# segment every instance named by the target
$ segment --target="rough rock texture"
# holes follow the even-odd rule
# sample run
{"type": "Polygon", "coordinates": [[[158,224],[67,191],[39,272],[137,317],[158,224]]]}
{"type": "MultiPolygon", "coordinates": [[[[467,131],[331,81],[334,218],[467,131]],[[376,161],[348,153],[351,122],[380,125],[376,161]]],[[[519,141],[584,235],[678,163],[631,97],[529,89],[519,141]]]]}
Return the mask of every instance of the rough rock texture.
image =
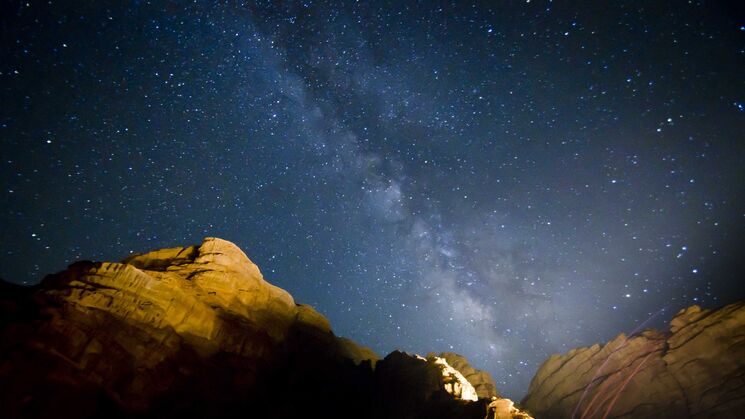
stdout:
{"type": "Polygon", "coordinates": [[[423,401],[439,397],[470,401],[477,401],[478,397],[475,389],[460,372],[448,364],[444,358],[433,356],[424,357],[417,355],[411,355],[396,350],[377,363],[376,370],[385,390],[392,394],[400,394],[411,393],[411,398],[423,401]],[[397,389],[393,389],[394,384],[401,387],[397,389]]]}
{"type": "Polygon", "coordinates": [[[530,416],[516,408],[511,400],[499,398],[495,396],[480,397],[474,385],[466,378],[466,373],[484,381],[480,382],[483,392],[495,386],[488,376],[470,366],[463,356],[451,353],[442,354],[459,363],[463,370],[455,369],[444,356],[430,354],[426,357],[395,351],[378,362],[375,371],[377,393],[375,398],[385,406],[384,410],[394,418],[406,418],[415,417],[428,418],[435,417],[452,418],[507,419],[516,418],[531,419],[530,416]]]}
{"type": "Polygon", "coordinates": [[[669,333],[648,330],[630,338],[622,334],[604,346],[597,345],[573,350],[564,355],[553,355],[542,365],[533,379],[522,405],[537,417],[564,418],[593,418],[597,417],[622,418],[740,418],[745,410],[745,301],[714,310],[703,310],[696,305],[678,313],[672,321],[669,333]]]}
{"type": "MultiPolygon", "coordinates": [[[[436,355],[446,360],[448,364],[460,372],[475,389],[477,394],[478,398],[490,399],[499,397],[499,394],[492,378],[489,373],[473,368],[463,356],[452,352],[446,352],[436,355]]],[[[428,358],[435,355],[429,354],[428,358]]]]}
{"type": "Polygon", "coordinates": [[[119,263],[77,262],[61,273],[46,277],[39,286],[27,288],[0,282],[0,402],[3,417],[81,418],[176,417],[292,417],[321,414],[325,417],[389,418],[483,418],[496,391],[488,375],[470,367],[464,358],[451,353],[427,359],[395,352],[379,362],[375,352],[333,334],[327,319],[308,306],[297,304],[287,292],[266,282],[256,266],[233,243],[209,237],[199,246],[164,249],[130,257],[119,263]]]}
{"type": "MultiPolygon", "coordinates": [[[[319,368],[340,374],[371,374],[371,367],[354,368],[363,361],[378,359],[372,351],[335,337],[326,319],[310,307],[296,304],[287,292],[264,281],[258,268],[233,243],[208,237],[200,246],[165,249],[129,257],[121,263],[77,262],[61,273],[47,277],[39,286],[31,289],[16,288],[3,294],[5,313],[2,334],[0,377],[0,404],[12,408],[11,416],[44,416],[66,411],[71,416],[87,416],[117,406],[130,413],[159,412],[167,414],[193,408],[185,396],[196,392],[199,397],[225,407],[237,407],[231,395],[252,392],[273,380],[288,391],[319,368]],[[302,368],[294,368],[305,352],[311,356],[302,368]],[[281,379],[274,378],[269,372],[286,372],[281,379]]],[[[357,380],[359,387],[336,388],[325,375],[317,380],[342,394],[351,391],[350,400],[369,391],[364,380],[357,380]]],[[[215,412],[198,407],[193,413],[211,417],[215,412]]],[[[282,388],[260,390],[282,393],[282,388]]]]}
{"type": "Polygon", "coordinates": [[[487,406],[487,412],[486,419],[534,419],[528,413],[517,408],[510,399],[496,399],[487,406]]]}

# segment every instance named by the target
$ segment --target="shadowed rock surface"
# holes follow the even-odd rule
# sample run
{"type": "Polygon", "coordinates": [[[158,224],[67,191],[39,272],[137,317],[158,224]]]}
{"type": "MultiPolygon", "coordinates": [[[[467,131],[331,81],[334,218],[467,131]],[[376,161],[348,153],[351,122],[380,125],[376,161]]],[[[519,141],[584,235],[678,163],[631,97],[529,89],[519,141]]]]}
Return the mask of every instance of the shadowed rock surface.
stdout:
{"type": "Polygon", "coordinates": [[[630,338],[622,334],[603,346],[597,345],[573,350],[564,355],[554,355],[544,362],[533,379],[522,405],[537,417],[558,418],[594,418],[598,417],[619,418],[742,418],[745,411],[745,301],[714,310],[703,310],[695,305],[678,313],[672,321],[669,333],[648,330],[630,338]]]}
{"type": "Polygon", "coordinates": [[[332,333],[328,320],[309,306],[297,304],[287,292],[266,282],[257,268],[235,244],[209,237],[199,246],[164,249],[129,257],[121,263],[77,262],[61,273],[46,277],[37,287],[21,287],[2,282],[0,333],[0,403],[3,417],[81,418],[100,417],[198,417],[215,418],[238,417],[292,417],[321,414],[325,417],[458,418],[483,418],[496,391],[489,375],[474,369],[461,357],[454,354],[426,358],[395,352],[381,361],[373,351],[332,333]],[[447,358],[464,370],[463,374],[448,364],[447,358]]]}
{"type": "MultiPolygon", "coordinates": [[[[197,246],[163,249],[130,257],[119,263],[81,261],[29,288],[0,282],[0,405],[3,418],[154,418],[199,417],[209,418],[258,417],[287,418],[301,415],[366,418],[433,418],[490,419],[531,418],[507,399],[500,399],[490,375],[471,366],[464,357],[454,353],[429,354],[425,357],[396,351],[381,359],[370,349],[334,335],[327,319],[307,305],[297,304],[289,293],[266,282],[258,269],[234,243],[210,237],[197,246]]],[[[648,330],[628,339],[624,334],[603,346],[597,345],[550,357],[537,372],[523,405],[538,418],[602,417],[627,418],[740,417],[745,408],[745,302],[712,311],[692,306],[673,318],[669,333],[648,330]]]]}

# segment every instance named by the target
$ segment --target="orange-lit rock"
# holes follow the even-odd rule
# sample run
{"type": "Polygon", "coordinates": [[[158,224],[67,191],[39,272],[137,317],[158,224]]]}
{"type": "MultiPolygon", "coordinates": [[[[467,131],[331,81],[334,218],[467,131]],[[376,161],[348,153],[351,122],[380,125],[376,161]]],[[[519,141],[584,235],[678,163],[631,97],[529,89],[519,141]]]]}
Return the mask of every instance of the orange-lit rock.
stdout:
{"type": "Polygon", "coordinates": [[[464,357],[453,353],[431,354],[423,357],[395,351],[381,360],[372,350],[334,335],[328,320],[311,307],[296,303],[289,293],[266,282],[257,268],[236,245],[224,240],[208,238],[199,246],[163,249],[129,257],[122,262],[78,262],[34,287],[19,287],[0,281],[0,417],[69,418],[295,417],[299,414],[363,418],[493,419],[514,418],[558,418],[581,417],[736,417],[745,407],[745,303],[734,304],[718,310],[703,310],[695,306],[681,312],[672,320],[670,333],[647,331],[628,339],[623,334],[610,342],[550,357],[535,375],[521,411],[509,399],[500,399],[490,375],[471,366],[464,357]]]}
{"type": "MultiPolygon", "coordinates": [[[[240,333],[240,327],[245,326],[247,331],[259,328],[266,336],[267,342],[284,340],[292,326],[299,323],[326,333],[332,333],[327,319],[308,306],[296,304],[289,293],[265,281],[259,270],[238,247],[228,241],[208,237],[200,246],[164,249],[127,258],[121,263],[77,263],[61,273],[46,279],[36,297],[53,307],[60,305],[78,315],[94,314],[99,317],[105,314],[139,330],[157,337],[164,333],[175,333],[183,343],[187,343],[204,355],[219,351],[246,355],[251,351],[262,352],[261,346],[254,340],[248,346],[246,340],[254,336],[250,333],[240,333]]],[[[68,315],[49,326],[67,327],[68,315]]]]}
{"type": "MultiPolygon", "coordinates": [[[[39,286],[24,288],[0,282],[0,338],[0,403],[3,417],[79,418],[106,417],[296,417],[298,412],[323,414],[328,417],[353,416],[362,418],[424,416],[432,418],[484,418],[485,401],[477,402],[477,389],[442,357],[415,361],[426,366],[424,375],[391,362],[380,361],[373,351],[332,333],[328,320],[308,305],[296,304],[289,293],[265,281],[256,265],[233,243],[208,237],[201,245],[158,250],[131,256],[120,263],[100,262],[77,262],[62,272],[45,278],[39,286]],[[380,364],[388,376],[372,369],[380,364]],[[414,399],[400,398],[407,391],[414,399]]],[[[461,358],[457,360],[469,376],[484,378],[461,358]]],[[[492,384],[480,383],[482,390],[492,384]]]]}
{"type": "MultiPolygon", "coordinates": [[[[476,369],[470,365],[466,358],[461,355],[451,352],[446,352],[436,355],[446,360],[448,364],[460,372],[476,390],[478,398],[490,400],[495,397],[499,397],[499,394],[492,378],[487,372],[476,369]]],[[[430,353],[429,357],[434,355],[430,353]]]]}
{"type": "MultiPolygon", "coordinates": [[[[321,368],[332,369],[377,359],[377,355],[347,339],[341,340],[333,335],[328,320],[309,306],[296,304],[289,293],[265,281],[259,270],[237,246],[221,239],[207,238],[198,246],[163,249],[129,257],[120,263],[77,262],[61,273],[47,277],[39,286],[27,289],[4,285],[9,291],[2,296],[4,310],[2,357],[0,368],[0,404],[17,417],[65,414],[58,404],[79,405],[82,411],[71,408],[68,417],[85,416],[88,409],[96,413],[101,400],[131,411],[145,412],[198,389],[200,399],[211,402],[222,397],[218,392],[234,395],[250,391],[274,368],[287,368],[303,350],[323,358],[311,360],[321,368]],[[69,400],[56,402],[62,396],[69,400]]],[[[301,381],[312,369],[286,372],[288,380],[301,381]]],[[[163,410],[168,411],[188,404],[188,397],[163,410]]]]}

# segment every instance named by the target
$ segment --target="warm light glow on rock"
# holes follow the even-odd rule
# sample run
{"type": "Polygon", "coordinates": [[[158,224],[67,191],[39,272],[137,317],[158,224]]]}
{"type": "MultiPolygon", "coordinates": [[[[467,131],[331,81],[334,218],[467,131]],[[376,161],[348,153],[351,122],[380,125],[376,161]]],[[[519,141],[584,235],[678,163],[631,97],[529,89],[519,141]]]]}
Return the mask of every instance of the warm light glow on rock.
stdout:
{"type": "Polygon", "coordinates": [[[513,401],[509,399],[499,398],[501,399],[494,399],[487,408],[487,414],[486,419],[534,419],[529,414],[516,408],[513,401]]]}
{"type": "Polygon", "coordinates": [[[470,401],[477,401],[478,397],[475,389],[471,383],[457,370],[448,364],[444,357],[433,357],[434,364],[440,368],[442,376],[444,388],[446,391],[458,399],[470,401]]]}

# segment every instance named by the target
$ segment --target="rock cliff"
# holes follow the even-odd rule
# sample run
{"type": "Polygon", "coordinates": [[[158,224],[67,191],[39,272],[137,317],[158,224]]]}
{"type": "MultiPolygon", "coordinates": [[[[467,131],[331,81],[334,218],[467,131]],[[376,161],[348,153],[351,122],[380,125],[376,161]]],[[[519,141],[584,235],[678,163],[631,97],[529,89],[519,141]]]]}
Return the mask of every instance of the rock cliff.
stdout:
{"type": "Polygon", "coordinates": [[[334,335],[327,319],[310,307],[295,302],[289,293],[266,282],[255,264],[233,243],[209,237],[199,246],[164,249],[129,257],[120,263],[78,262],[62,272],[47,277],[37,286],[28,288],[2,283],[0,298],[0,401],[4,417],[123,417],[287,417],[322,413],[325,417],[460,418],[483,418],[497,392],[488,374],[476,370],[457,354],[422,357],[395,352],[382,360],[370,349],[334,335]]]}
{"type": "Polygon", "coordinates": [[[631,337],[622,334],[606,344],[571,350],[568,354],[551,356],[539,369],[522,404],[537,417],[564,418],[731,418],[740,417],[745,407],[745,301],[715,310],[703,310],[695,305],[678,313],[671,322],[669,333],[648,330],[631,337]]]}
{"type": "Polygon", "coordinates": [[[489,373],[473,368],[463,356],[452,352],[446,352],[438,355],[430,354],[428,357],[438,356],[445,359],[448,364],[461,373],[464,377],[474,388],[479,399],[486,399],[499,398],[499,394],[492,378],[489,373]]]}
{"type": "MultiPolygon", "coordinates": [[[[0,412],[7,418],[155,418],[198,417],[206,418],[259,417],[286,418],[305,415],[329,417],[388,418],[530,419],[530,415],[499,395],[489,374],[471,367],[465,358],[455,353],[416,355],[396,351],[381,359],[372,350],[335,335],[327,319],[307,305],[297,304],[289,293],[266,282],[255,264],[233,243],[208,237],[200,245],[159,250],[131,256],[119,263],[82,261],[46,278],[36,287],[21,287],[0,281],[0,412]]],[[[650,330],[628,337],[622,334],[610,342],[551,356],[538,371],[522,404],[538,418],[670,418],[739,417],[745,406],[745,301],[712,311],[693,306],[676,314],[667,333],[650,330]]]]}

